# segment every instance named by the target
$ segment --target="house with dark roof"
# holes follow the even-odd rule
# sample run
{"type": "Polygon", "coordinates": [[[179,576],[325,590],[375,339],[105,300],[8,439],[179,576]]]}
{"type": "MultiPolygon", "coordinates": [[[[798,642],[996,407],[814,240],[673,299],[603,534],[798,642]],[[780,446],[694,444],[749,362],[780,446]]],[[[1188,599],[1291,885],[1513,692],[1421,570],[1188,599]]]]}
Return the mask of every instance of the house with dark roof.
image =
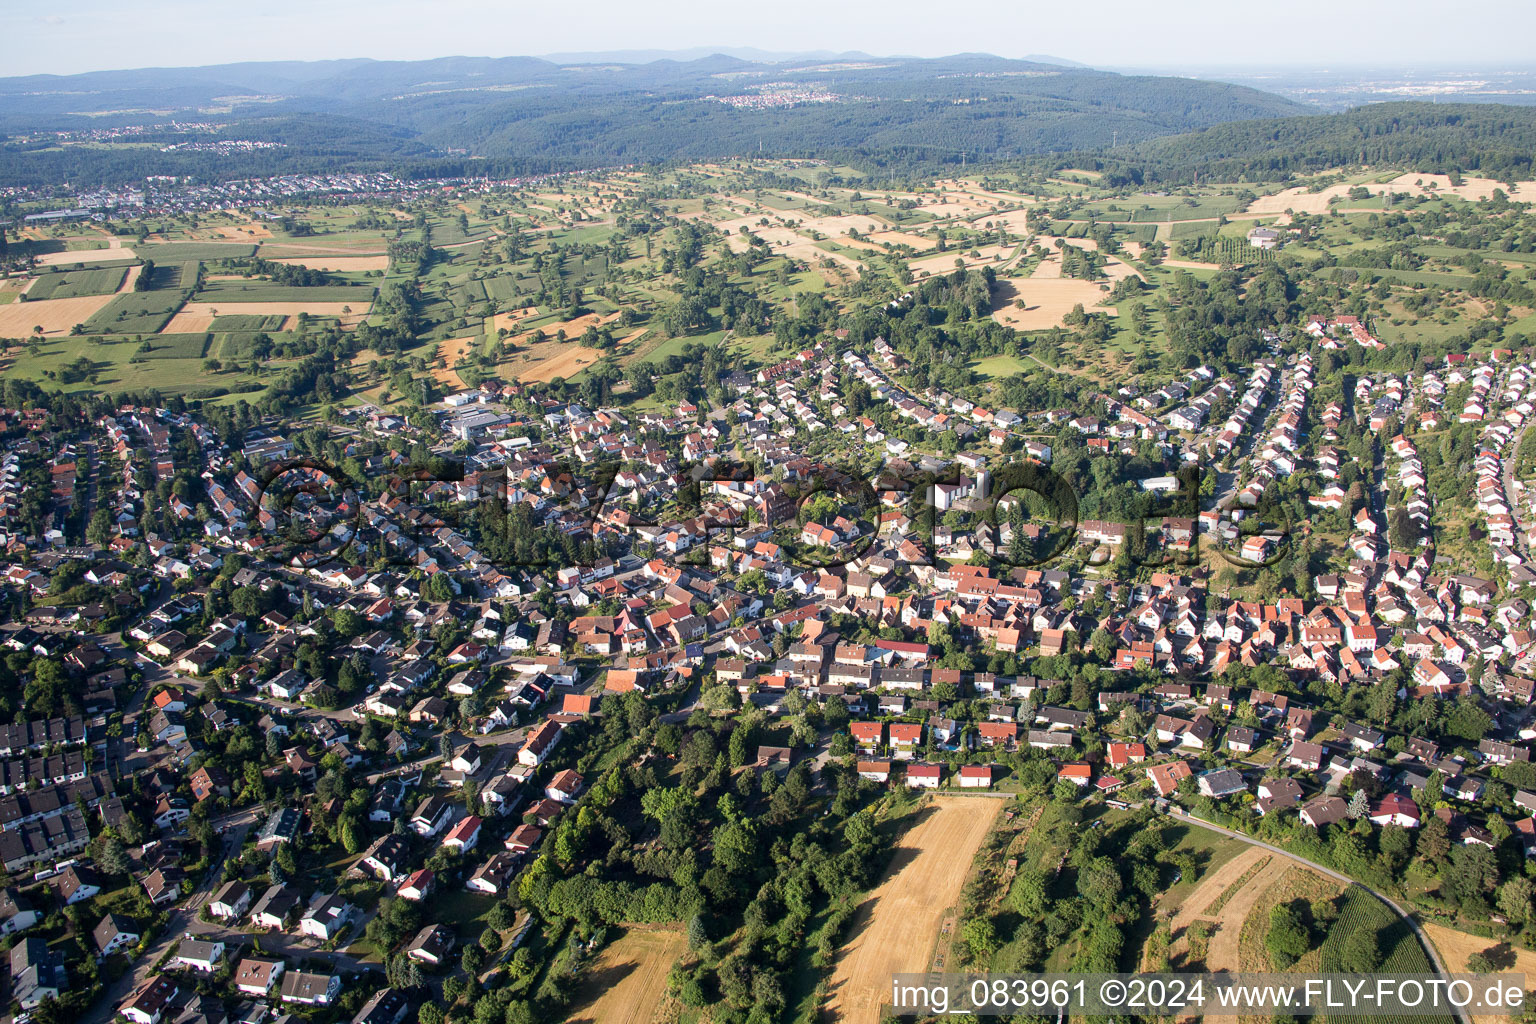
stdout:
{"type": "Polygon", "coordinates": [[[141,937],[141,932],[135,920],[120,914],[107,913],[94,929],[92,935],[100,956],[104,958],[124,948],[137,944],[141,937]]]}

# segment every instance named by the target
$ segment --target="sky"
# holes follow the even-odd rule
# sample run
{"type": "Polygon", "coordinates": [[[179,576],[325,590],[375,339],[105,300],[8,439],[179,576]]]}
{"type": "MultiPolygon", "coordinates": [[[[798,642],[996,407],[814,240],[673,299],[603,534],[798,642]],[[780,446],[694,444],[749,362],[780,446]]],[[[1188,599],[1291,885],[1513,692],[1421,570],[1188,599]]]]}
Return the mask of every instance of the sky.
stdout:
{"type": "Polygon", "coordinates": [[[1291,0],[1283,5],[1234,3],[1230,0],[1112,0],[1073,4],[1054,0],[978,0],[938,5],[929,0],[781,0],[761,5],[718,0],[585,0],[579,4],[496,0],[262,0],[254,5],[226,0],[59,0],[27,10],[14,0],[1,75],[64,74],[123,68],[193,66],[254,60],[417,59],[446,56],[503,56],[616,50],[743,46],[778,52],[858,50],[876,55],[940,56],[960,52],[987,52],[1008,58],[1047,53],[1094,66],[1194,71],[1248,65],[1266,67],[1335,65],[1346,59],[1380,67],[1530,66],[1529,40],[1536,31],[1536,4],[1528,0],[1481,0],[1473,6],[1475,23],[1448,30],[1444,0],[1291,0]]]}

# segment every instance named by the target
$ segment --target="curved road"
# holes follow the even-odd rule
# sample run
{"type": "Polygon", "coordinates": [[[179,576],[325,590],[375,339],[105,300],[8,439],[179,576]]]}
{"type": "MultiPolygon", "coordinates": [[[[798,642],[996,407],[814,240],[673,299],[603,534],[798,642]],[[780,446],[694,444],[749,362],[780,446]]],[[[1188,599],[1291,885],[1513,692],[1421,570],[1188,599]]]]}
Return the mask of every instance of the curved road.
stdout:
{"type": "MultiPolygon", "coordinates": [[[[1361,882],[1341,873],[1296,855],[1281,848],[1232,830],[1205,821],[1176,810],[1170,810],[1170,816],[1187,823],[1201,827],[1264,849],[1302,864],[1321,874],[1347,884],[1356,885],[1378,898],[1409,924],[1420,943],[1426,951],[1436,972],[1444,977],[1449,974],[1434,945],[1415,918],[1394,901],[1361,882]]],[[[1460,1008],[1454,1008],[1453,1012],[1460,1024],[1471,1024],[1471,1018],[1460,1008]]]]}

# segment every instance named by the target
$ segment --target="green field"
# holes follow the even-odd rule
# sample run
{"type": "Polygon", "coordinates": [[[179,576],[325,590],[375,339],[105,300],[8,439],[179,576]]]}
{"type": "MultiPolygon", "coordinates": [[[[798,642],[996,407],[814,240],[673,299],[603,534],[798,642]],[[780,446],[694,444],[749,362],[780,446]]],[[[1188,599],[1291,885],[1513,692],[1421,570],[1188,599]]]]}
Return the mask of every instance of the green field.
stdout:
{"type": "MultiPolygon", "coordinates": [[[[191,335],[199,342],[183,346],[178,342],[175,352],[155,352],[137,362],[132,360],[139,346],[131,339],[105,344],[91,343],[88,336],[56,338],[45,341],[37,355],[26,352],[20,353],[6,373],[22,379],[46,381],[50,371],[56,374],[65,366],[83,358],[91,363],[96,372],[94,378],[68,383],[49,381],[49,386],[68,391],[104,392],[121,390],[138,391],[149,389],[192,396],[215,388],[234,389],[241,386],[241,379],[230,374],[223,378],[211,377],[203,372],[200,350],[201,335],[191,335]],[[192,352],[198,358],[176,358],[176,353],[192,352]]],[[[151,343],[160,344],[163,338],[154,338],[151,343]]]]}
{"type": "Polygon", "coordinates": [[[1382,959],[1381,970],[1386,973],[1431,973],[1433,969],[1427,954],[1407,923],[1399,917],[1379,899],[1358,885],[1351,885],[1344,891],[1338,917],[1332,924],[1322,946],[1322,971],[1341,971],[1339,958],[1345,942],[1354,930],[1368,928],[1377,932],[1382,959]]]}
{"type": "Polygon", "coordinates": [[[126,270],[122,267],[115,267],[46,274],[39,277],[27,292],[27,301],[70,298],[110,294],[117,291],[122,284],[126,270]]]}
{"type": "Polygon", "coordinates": [[[251,314],[216,316],[210,329],[216,333],[235,332],[267,332],[280,330],[286,318],[285,316],[268,316],[251,314]]]}
{"type": "MultiPolygon", "coordinates": [[[[1343,894],[1338,916],[1331,924],[1321,947],[1321,970],[1325,972],[1342,972],[1341,955],[1349,936],[1362,928],[1375,931],[1381,960],[1378,970],[1383,974],[1433,974],[1434,969],[1428,955],[1407,921],[1397,916],[1386,904],[1359,885],[1350,885],[1343,894]]],[[[1447,1015],[1411,1018],[1429,1024],[1450,1024],[1452,1017],[1447,1015]]],[[[1397,1024],[1401,1018],[1385,1017],[1356,1018],[1371,1024],[1397,1024]]]]}
{"type": "Polygon", "coordinates": [[[176,263],[155,265],[149,273],[149,277],[145,286],[146,290],[165,290],[183,287],[183,280],[189,285],[195,280],[199,264],[195,260],[184,264],[176,263]]]}
{"type": "Polygon", "coordinates": [[[181,294],[163,290],[158,291],[130,292],[118,295],[86,322],[86,333],[137,334],[150,334],[158,332],[169,320],[181,303],[181,294]]]}
{"type": "Polygon", "coordinates": [[[261,334],[265,334],[276,345],[294,342],[296,334],[273,331],[240,331],[242,332],[215,333],[213,343],[209,346],[207,354],[226,360],[248,358],[252,353],[256,338],[261,334]]]}
{"type": "Polygon", "coordinates": [[[222,280],[210,281],[197,294],[197,301],[213,303],[224,302],[338,302],[365,305],[373,301],[374,289],[370,286],[332,286],[300,287],[284,286],[257,279],[247,280],[222,280]]]}
{"type": "Polygon", "coordinates": [[[150,351],[138,353],[142,358],[155,359],[202,359],[206,353],[211,335],[204,333],[156,335],[144,342],[152,347],[150,351]]]}
{"type": "Polygon", "coordinates": [[[212,261],[252,256],[256,249],[255,243],[236,243],[173,242],[169,243],[139,245],[134,247],[134,252],[142,259],[150,260],[156,263],[177,263],[191,261],[212,261]]]}
{"type": "Polygon", "coordinates": [[[1215,221],[1176,221],[1171,225],[1170,238],[1174,241],[1206,235],[1214,235],[1219,228],[1215,221]]]}

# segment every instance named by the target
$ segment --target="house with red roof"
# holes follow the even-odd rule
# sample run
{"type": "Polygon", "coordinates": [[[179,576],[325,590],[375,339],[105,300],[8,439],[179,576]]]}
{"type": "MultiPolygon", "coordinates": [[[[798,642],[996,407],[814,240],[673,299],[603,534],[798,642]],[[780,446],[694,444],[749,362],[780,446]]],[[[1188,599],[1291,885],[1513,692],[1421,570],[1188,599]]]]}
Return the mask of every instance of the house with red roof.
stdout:
{"type": "Polygon", "coordinates": [[[1181,760],[1151,766],[1146,769],[1147,774],[1159,796],[1166,797],[1176,792],[1178,785],[1183,779],[1191,777],[1192,771],[1188,763],[1181,760]]]}
{"type": "Polygon", "coordinates": [[[936,788],[941,784],[943,771],[941,764],[923,764],[915,763],[907,765],[906,776],[906,785],[910,788],[936,788]]]}
{"type": "Polygon", "coordinates": [[[989,721],[977,723],[978,739],[983,746],[1010,748],[1016,742],[1018,734],[1018,724],[1013,722],[998,722],[989,721]]]}
{"type": "Polygon", "coordinates": [[[1420,810],[1413,801],[1398,794],[1393,793],[1387,795],[1371,807],[1368,819],[1374,824],[1381,825],[1394,824],[1406,828],[1418,828],[1421,822],[1420,810]]]}
{"type": "Polygon", "coordinates": [[[475,815],[470,815],[457,823],[444,838],[442,842],[443,846],[457,850],[462,854],[472,850],[477,844],[480,837],[482,819],[475,815]]]}
{"type": "Polygon", "coordinates": [[[435,874],[431,869],[421,868],[413,873],[404,880],[397,891],[398,895],[404,899],[418,902],[425,899],[433,890],[435,878],[435,874]]]}
{"type": "Polygon", "coordinates": [[[556,774],[546,788],[545,792],[547,797],[565,804],[574,804],[583,787],[583,780],[581,775],[572,769],[564,769],[556,774]]]}
{"type": "Polygon", "coordinates": [[[1108,764],[1114,768],[1120,768],[1133,763],[1139,763],[1145,760],[1147,755],[1145,745],[1141,743],[1117,742],[1108,743],[1106,759],[1108,764]]]}
{"type": "Polygon", "coordinates": [[[1080,787],[1088,785],[1092,778],[1092,767],[1085,762],[1063,764],[1058,771],[1058,781],[1068,781],[1080,787]]]}
{"type": "Polygon", "coordinates": [[[963,765],[960,769],[960,788],[990,788],[993,781],[993,765],[963,765]]]}
{"type": "Polygon", "coordinates": [[[866,722],[861,721],[850,723],[849,727],[856,749],[862,752],[873,753],[879,750],[884,741],[884,724],[879,722],[866,722]]]}
{"type": "Polygon", "coordinates": [[[910,759],[922,741],[922,725],[918,723],[891,723],[889,727],[889,740],[894,756],[904,759],[910,759]]]}

